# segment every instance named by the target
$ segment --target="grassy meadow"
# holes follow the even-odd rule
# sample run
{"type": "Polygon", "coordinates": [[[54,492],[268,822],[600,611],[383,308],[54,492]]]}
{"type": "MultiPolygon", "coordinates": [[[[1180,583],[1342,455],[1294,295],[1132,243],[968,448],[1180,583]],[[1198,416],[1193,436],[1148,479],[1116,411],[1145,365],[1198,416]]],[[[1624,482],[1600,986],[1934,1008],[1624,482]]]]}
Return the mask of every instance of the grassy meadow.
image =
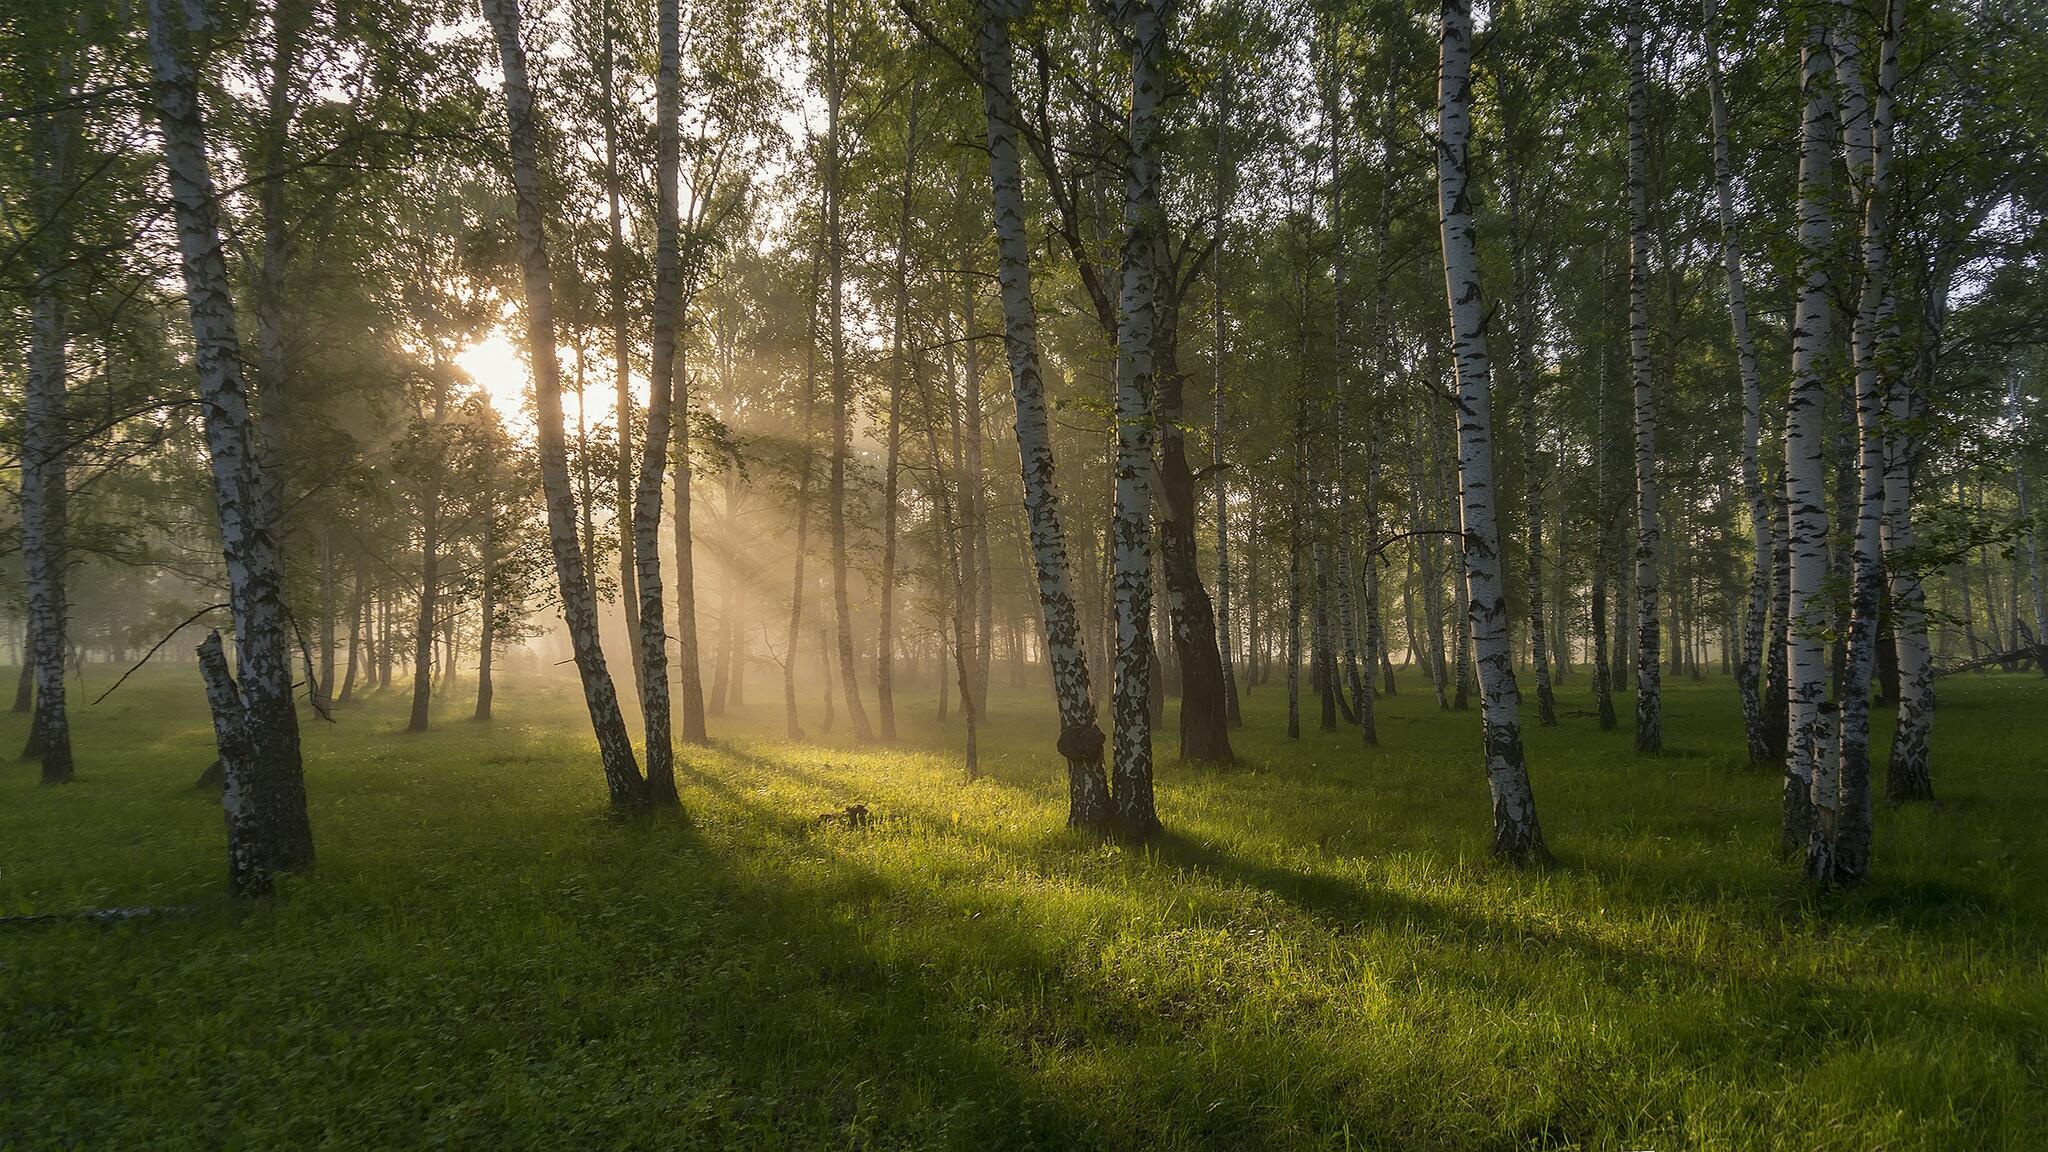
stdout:
{"type": "MultiPolygon", "coordinates": [[[[985,778],[964,782],[955,727],[934,724],[929,694],[901,704],[902,742],[886,750],[785,742],[774,685],[715,724],[716,748],[687,752],[685,819],[611,821],[573,683],[507,680],[494,724],[470,722],[465,690],[426,736],[405,736],[398,692],[305,723],[318,867],[253,908],[227,901],[218,801],[191,785],[212,754],[199,679],[189,666],[151,670],[93,708],[110,672],[73,697],[79,781],[44,789],[30,764],[0,763],[0,916],[144,905],[190,911],[132,922],[0,924],[0,1148],[1667,1149],[2044,1149],[2048,1129],[2048,681],[1995,674],[1942,681],[1935,751],[1940,808],[1879,810],[1874,879],[1856,892],[1815,894],[1777,854],[1777,775],[1746,766],[1730,682],[1669,683],[1666,755],[1640,759],[1625,732],[1597,733],[1583,673],[1562,685],[1563,727],[1526,732],[1538,801],[1556,865],[1524,874],[1489,863],[1475,712],[1442,713],[1413,678],[1381,705],[1383,749],[1362,751],[1354,729],[1284,742],[1282,689],[1252,694],[1235,771],[1181,768],[1162,739],[1158,805],[1171,833],[1142,851],[1067,834],[1048,692],[1001,686],[983,737],[985,778]],[[875,814],[865,830],[820,824],[817,815],[856,802],[875,814]]],[[[26,718],[3,717],[0,748],[20,746],[26,718]]]]}

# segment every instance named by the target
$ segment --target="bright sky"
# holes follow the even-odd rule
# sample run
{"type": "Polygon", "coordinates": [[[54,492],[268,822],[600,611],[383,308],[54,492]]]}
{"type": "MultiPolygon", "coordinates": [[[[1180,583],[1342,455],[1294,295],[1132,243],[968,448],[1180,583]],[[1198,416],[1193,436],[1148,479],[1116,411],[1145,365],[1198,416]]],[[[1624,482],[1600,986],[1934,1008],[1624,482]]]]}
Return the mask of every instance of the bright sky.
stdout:
{"type": "MultiPolygon", "coordinates": [[[[493,327],[486,336],[455,355],[456,362],[481,389],[514,435],[530,439],[535,427],[529,407],[532,383],[524,354],[504,327],[493,327]]],[[[608,357],[599,359],[594,353],[586,368],[586,422],[589,427],[613,423],[615,408],[608,357]]],[[[559,348],[566,429],[574,430],[577,415],[575,390],[576,358],[574,348],[559,348]]],[[[636,374],[630,384],[637,403],[644,405],[648,395],[648,380],[636,374]]]]}

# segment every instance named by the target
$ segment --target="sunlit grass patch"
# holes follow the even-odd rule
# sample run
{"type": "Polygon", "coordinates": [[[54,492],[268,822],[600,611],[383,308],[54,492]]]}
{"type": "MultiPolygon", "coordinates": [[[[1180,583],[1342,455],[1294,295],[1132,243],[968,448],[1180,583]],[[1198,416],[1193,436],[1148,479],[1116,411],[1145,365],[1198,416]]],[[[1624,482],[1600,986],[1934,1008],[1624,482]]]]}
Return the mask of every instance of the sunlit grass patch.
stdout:
{"type": "Polygon", "coordinates": [[[0,931],[0,1147],[420,1146],[517,1147],[2033,1148],[2047,1146],[2044,781],[2034,769],[2048,689],[2030,676],[1945,680],[1936,776],[1944,807],[1879,812],[1876,877],[1859,892],[1814,894],[1776,856],[1776,772],[1744,766],[1727,682],[1670,684],[1669,755],[1646,760],[1581,718],[1526,734],[1554,867],[1522,873],[1488,861],[1475,713],[1441,714],[1421,691],[1382,700],[1385,748],[1366,751],[1353,730],[1281,741],[1278,690],[1254,692],[1238,770],[1180,766],[1160,741],[1161,841],[1122,849],[1068,832],[1048,702],[1025,689],[1001,693],[984,729],[984,777],[966,781],[953,728],[935,725],[929,697],[905,699],[895,749],[783,740],[779,701],[732,710],[709,749],[684,749],[684,819],[609,820],[580,703],[559,684],[507,687],[503,721],[479,725],[451,698],[430,734],[403,735],[399,699],[373,698],[306,727],[319,866],[252,910],[225,901],[219,808],[192,784],[209,755],[196,687],[174,671],[140,677],[99,709],[79,708],[80,782],[45,790],[27,767],[0,777],[0,908],[18,913],[149,903],[193,914],[108,927],[62,924],[0,931]],[[852,803],[870,810],[866,825],[824,818],[852,803]]]}

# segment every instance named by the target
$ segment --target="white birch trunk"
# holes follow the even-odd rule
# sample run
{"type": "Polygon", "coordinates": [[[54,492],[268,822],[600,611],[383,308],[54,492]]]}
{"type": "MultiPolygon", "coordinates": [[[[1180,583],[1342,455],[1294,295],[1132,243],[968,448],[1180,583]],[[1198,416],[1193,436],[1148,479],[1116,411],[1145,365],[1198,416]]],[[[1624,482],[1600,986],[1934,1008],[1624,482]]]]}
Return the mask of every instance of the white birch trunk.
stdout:
{"type": "Polygon", "coordinates": [[[1150,622],[1152,588],[1150,484],[1155,433],[1152,417],[1155,305],[1154,249],[1159,225],[1157,132],[1164,84],[1161,68],[1165,30],[1154,0],[1123,0],[1118,23],[1130,36],[1132,100],[1129,115],[1130,148],[1124,194],[1115,404],[1116,451],[1112,557],[1116,649],[1112,697],[1112,795],[1120,835],[1143,840],[1160,830],[1153,799],[1150,686],[1153,659],[1150,622]]]}
{"type": "MultiPolygon", "coordinates": [[[[643,719],[649,803],[666,807],[678,803],[668,671],[664,592],[659,540],[668,449],[673,437],[677,326],[681,309],[680,214],[680,0],[657,0],[658,61],[656,91],[657,160],[655,281],[651,335],[652,364],[647,422],[631,513],[632,564],[636,579],[622,587],[622,595],[640,603],[628,626],[637,625],[638,658],[635,662],[643,719]]],[[[625,464],[630,395],[620,381],[621,480],[630,473],[625,464]]],[[[608,139],[608,178],[613,178],[613,243],[617,243],[617,197],[608,139]]],[[[622,314],[625,299],[615,280],[614,307],[622,314]]],[[[615,355],[616,369],[623,374],[627,364],[623,355],[615,355]]],[[[616,331],[623,345],[622,320],[616,331]]]]}
{"type": "Polygon", "coordinates": [[[1109,790],[1103,769],[1103,735],[1096,719],[1087,662],[1083,651],[1070,584],[1067,550],[1060,516],[1048,411],[1043,385],[1020,160],[1009,23],[1020,11],[1014,0],[977,0],[978,52],[991,176],[993,217],[998,249],[998,271],[1015,414],[1014,430],[1018,446],[1033,565],[1037,582],[1044,642],[1061,723],[1057,746],[1069,769],[1069,827],[1106,832],[1112,820],[1109,790]]]}
{"type": "MultiPolygon", "coordinates": [[[[67,438],[67,330],[62,285],[68,231],[63,222],[74,120],[70,113],[53,112],[43,115],[32,136],[31,191],[37,231],[34,280],[30,290],[30,340],[21,432],[20,542],[25,564],[28,625],[24,667],[32,670],[34,689],[29,752],[41,759],[41,781],[47,784],[69,782],[75,773],[66,705],[64,658],[67,647],[67,438]]],[[[66,74],[56,87],[60,98],[71,88],[66,74]]]]}
{"type": "Polygon", "coordinates": [[[236,692],[245,758],[238,792],[246,798],[261,871],[305,868],[313,862],[313,844],[306,809],[278,531],[268,516],[267,487],[247,399],[232,288],[225,261],[197,82],[187,56],[186,9],[170,0],[151,0],[148,6],[149,45],[157,112],[172,200],[194,347],[202,414],[237,641],[236,692]]]}
{"type": "Polygon", "coordinates": [[[1897,82],[1897,5],[1888,6],[1874,104],[1865,95],[1854,5],[1838,0],[1835,65],[1852,187],[1861,197],[1863,275],[1852,338],[1858,439],[1856,523],[1852,563],[1851,614],[1839,704],[1838,743],[1839,801],[1834,829],[1816,827],[1808,849],[1808,873],[1824,883],[1855,883],[1867,875],[1872,821],[1870,781],[1870,688],[1878,641],[1880,596],[1884,580],[1883,534],[1888,395],[1886,373],[1897,373],[1895,307],[1890,287],[1888,189],[1893,93],[1897,82]]]}
{"type": "Polygon", "coordinates": [[[1824,588],[1829,557],[1824,414],[1827,351],[1831,340],[1833,225],[1828,205],[1831,147],[1829,130],[1831,57],[1824,23],[1812,22],[1802,52],[1802,101],[1798,195],[1799,289],[1792,334],[1792,373],[1785,428],[1785,488],[1789,574],[1787,604],[1787,771],[1783,834],[1788,844],[1806,845],[1816,825],[1815,804],[1835,802],[1836,775],[1834,762],[1819,757],[1821,706],[1829,687],[1821,639],[1833,623],[1824,588]]]}
{"type": "Polygon", "coordinates": [[[493,28],[503,71],[516,230],[525,299],[525,334],[536,398],[538,447],[551,546],[563,612],[613,809],[623,811],[644,809],[648,798],[598,636],[596,602],[578,533],[578,512],[567,460],[553,309],[553,287],[544,230],[544,194],[538,163],[538,127],[520,32],[519,0],[482,0],[483,15],[493,28]]]}
{"type": "Polygon", "coordinates": [[[1519,698],[1512,667],[1495,506],[1489,361],[1484,330],[1485,311],[1467,181],[1471,126],[1470,54],[1472,29],[1469,0],[1444,0],[1441,12],[1437,179],[1441,237],[1454,353],[1458,371],[1458,431],[1468,624],[1478,654],[1484,754],[1493,808],[1493,851],[1497,856],[1520,863],[1541,860],[1546,855],[1520,739],[1519,698]]]}

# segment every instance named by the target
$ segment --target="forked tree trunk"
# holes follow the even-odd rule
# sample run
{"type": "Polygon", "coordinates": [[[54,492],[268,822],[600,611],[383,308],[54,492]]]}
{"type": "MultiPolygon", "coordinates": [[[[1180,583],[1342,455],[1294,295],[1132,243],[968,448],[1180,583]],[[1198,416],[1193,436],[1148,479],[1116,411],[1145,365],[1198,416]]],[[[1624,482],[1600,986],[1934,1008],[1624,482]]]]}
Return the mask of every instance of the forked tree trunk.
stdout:
{"type": "Polygon", "coordinates": [[[1828,562],[1828,514],[1824,464],[1826,357],[1831,335],[1833,229],[1828,202],[1831,158],[1829,88],[1832,65],[1825,22],[1815,17],[1810,24],[1802,54],[1802,107],[1798,193],[1799,291],[1793,328],[1792,373],[1785,428],[1787,543],[1790,565],[1787,612],[1788,747],[1783,830],[1785,845],[1804,848],[1825,823],[1832,839],[1832,816],[1818,821],[1815,809],[1823,801],[1831,810],[1836,802],[1837,777],[1834,762],[1819,756],[1821,707],[1829,686],[1821,640],[1832,624],[1824,586],[1828,562]]]}
{"type": "Polygon", "coordinates": [[[517,240],[525,298],[526,340],[535,388],[541,478],[547,506],[549,535],[563,611],[613,810],[623,812],[644,810],[648,797],[599,640],[596,603],[577,532],[577,508],[567,461],[553,310],[553,287],[544,230],[545,197],[538,165],[538,129],[520,30],[519,0],[482,0],[483,13],[493,29],[503,69],[517,240]]]}
{"type": "Polygon", "coordinates": [[[1894,89],[1897,81],[1897,27],[1889,18],[1882,42],[1875,103],[1864,92],[1855,7],[1838,0],[1835,65],[1851,184],[1862,201],[1862,282],[1852,335],[1858,439],[1856,523],[1852,559],[1851,612],[1839,709],[1839,805],[1832,843],[1820,844],[1818,827],[1808,855],[1809,874],[1824,883],[1856,883],[1868,874],[1872,820],[1870,778],[1870,689],[1879,638],[1879,618],[1884,577],[1883,535],[1887,394],[1885,373],[1897,371],[1895,307],[1891,292],[1888,239],[1888,186],[1894,89]]]}
{"type": "Polygon", "coordinates": [[[1102,833],[1111,827],[1112,811],[1103,765],[1104,738],[1097,720],[1069,582],[1068,558],[1055,483],[1048,410],[1044,394],[1018,141],[1009,22],[1020,12],[1016,0],[977,0],[977,47],[990,166],[994,226],[998,243],[998,269],[1015,412],[1015,428],[1044,637],[1061,724],[1057,746],[1069,765],[1069,826],[1102,833]]]}
{"type": "Polygon", "coordinates": [[[242,696],[228,668],[219,632],[215,629],[198,648],[199,663],[215,731],[223,811],[227,833],[230,889],[238,896],[260,896],[270,894],[273,884],[259,814],[252,797],[253,752],[242,696]]]}
{"type": "Polygon", "coordinates": [[[1650,348],[1648,296],[1649,225],[1646,181],[1648,97],[1643,0],[1631,0],[1628,9],[1628,53],[1630,80],[1628,115],[1628,196],[1630,208],[1630,353],[1634,400],[1634,437],[1637,527],[1634,562],[1636,648],[1635,707],[1637,751],[1651,753],[1662,751],[1660,625],[1657,608],[1659,535],[1657,461],[1657,408],[1650,348]]]}
{"type": "Polygon", "coordinates": [[[313,843],[306,811],[279,537],[264,494],[268,490],[247,400],[231,282],[227,272],[197,84],[188,56],[186,11],[169,0],[152,0],[148,7],[149,39],[159,127],[165,155],[192,331],[202,413],[237,638],[237,697],[246,761],[248,813],[257,839],[260,871],[301,869],[313,863],[313,843]]]}
{"type": "Polygon", "coordinates": [[[1464,581],[1469,597],[1469,629],[1478,652],[1484,757],[1493,806],[1493,853],[1516,863],[1534,863],[1547,857],[1520,739],[1519,696],[1513,672],[1496,521],[1489,364],[1479,261],[1468,189],[1468,156],[1471,136],[1470,93],[1471,14],[1469,0],[1444,0],[1441,11],[1437,184],[1447,293],[1458,374],[1458,429],[1464,548],[1464,581]]]}
{"type": "Polygon", "coordinates": [[[1707,78],[1713,136],[1717,202],[1727,283],[1728,306],[1744,408],[1741,477],[1744,495],[1750,509],[1752,548],[1750,577],[1739,642],[1740,656],[1735,672],[1750,760],[1755,764],[1771,763],[1773,754],[1765,723],[1760,681],[1766,613],[1769,602],[1773,551],[1770,508],[1766,499],[1758,462],[1761,433],[1761,388],[1754,343],[1750,332],[1742,242],[1735,212],[1734,175],[1727,106],[1723,90],[1718,37],[1718,0],[1705,0],[1703,43],[1708,67],[1707,78]]]}

